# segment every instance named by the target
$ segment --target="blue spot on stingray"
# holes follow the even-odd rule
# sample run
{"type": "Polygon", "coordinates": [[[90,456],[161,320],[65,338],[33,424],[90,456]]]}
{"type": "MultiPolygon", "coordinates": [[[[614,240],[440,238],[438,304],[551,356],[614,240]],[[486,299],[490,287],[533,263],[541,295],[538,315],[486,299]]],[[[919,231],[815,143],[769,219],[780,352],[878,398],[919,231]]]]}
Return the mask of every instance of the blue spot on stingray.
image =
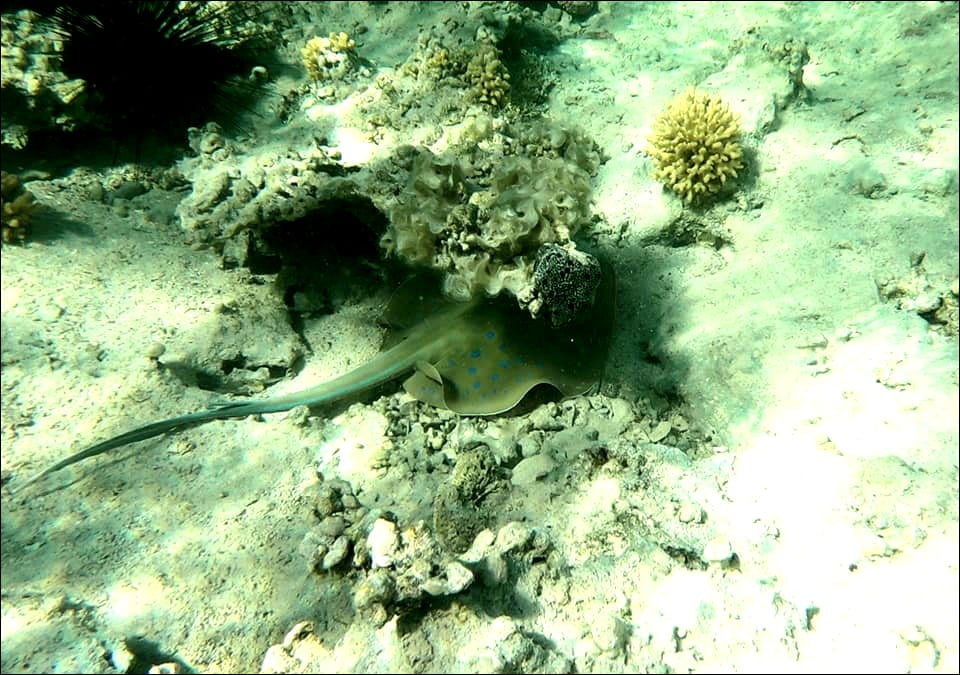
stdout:
{"type": "Polygon", "coordinates": [[[479,349],[473,349],[470,353],[470,357],[475,359],[480,357],[482,353],[483,352],[479,349]]]}
{"type": "Polygon", "coordinates": [[[475,391],[476,390],[480,389],[481,385],[482,384],[478,381],[474,381],[472,385],[472,387],[475,391]]]}
{"type": "Polygon", "coordinates": [[[475,367],[472,366],[467,369],[468,374],[472,375],[476,375],[478,371],[479,370],[475,367]]]}
{"type": "Polygon", "coordinates": [[[457,364],[457,360],[453,358],[449,358],[447,364],[447,365],[451,367],[455,367],[457,364]]]}
{"type": "Polygon", "coordinates": [[[491,381],[495,382],[499,380],[499,374],[497,373],[493,373],[491,376],[491,381]]]}
{"type": "Polygon", "coordinates": [[[524,356],[519,356],[516,360],[518,364],[523,365],[524,365],[528,362],[524,356]]]}
{"type": "Polygon", "coordinates": [[[508,360],[501,360],[498,365],[502,368],[508,368],[510,365],[510,361],[508,360]]]}
{"type": "Polygon", "coordinates": [[[489,340],[494,339],[496,335],[495,331],[491,330],[490,330],[485,333],[485,338],[489,340]]]}

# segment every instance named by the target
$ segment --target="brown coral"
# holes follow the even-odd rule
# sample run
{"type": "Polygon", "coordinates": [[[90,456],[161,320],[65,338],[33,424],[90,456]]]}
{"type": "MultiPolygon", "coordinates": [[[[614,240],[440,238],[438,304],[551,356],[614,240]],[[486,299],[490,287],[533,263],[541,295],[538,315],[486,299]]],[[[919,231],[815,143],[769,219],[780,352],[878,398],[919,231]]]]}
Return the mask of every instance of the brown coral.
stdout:
{"type": "Polygon", "coordinates": [[[717,192],[744,167],[738,118],[719,97],[697,92],[691,88],[671,101],[655,123],[647,152],[657,163],[654,176],[688,203],[698,201],[717,192]]]}

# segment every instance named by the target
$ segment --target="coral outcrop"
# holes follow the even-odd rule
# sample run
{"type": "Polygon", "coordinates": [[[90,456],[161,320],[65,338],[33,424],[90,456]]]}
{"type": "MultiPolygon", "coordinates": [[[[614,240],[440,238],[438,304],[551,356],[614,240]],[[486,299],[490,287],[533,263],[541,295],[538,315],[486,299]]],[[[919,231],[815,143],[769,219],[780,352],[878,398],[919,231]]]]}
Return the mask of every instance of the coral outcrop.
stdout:
{"type": "Polygon", "coordinates": [[[697,91],[691,88],[670,102],[655,123],[647,152],[656,162],[654,177],[688,203],[694,203],[716,194],[744,167],[738,118],[719,97],[697,91]]]}

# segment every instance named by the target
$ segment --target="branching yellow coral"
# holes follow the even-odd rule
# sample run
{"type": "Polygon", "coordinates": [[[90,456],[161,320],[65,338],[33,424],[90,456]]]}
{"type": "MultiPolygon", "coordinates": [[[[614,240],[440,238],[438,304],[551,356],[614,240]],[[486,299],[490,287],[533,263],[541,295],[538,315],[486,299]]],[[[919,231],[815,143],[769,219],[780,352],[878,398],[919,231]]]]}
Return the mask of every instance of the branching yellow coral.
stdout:
{"type": "Polygon", "coordinates": [[[742,148],[739,141],[741,132],[738,118],[719,97],[699,93],[691,88],[671,101],[654,125],[647,152],[657,163],[654,176],[688,203],[695,202],[718,192],[728,179],[735,178],[744,165],[742,148]]]}
{"type": "Polygon", "coordinates": [[[352,53],[355,48],[355,43],[345,31],[337,33],[330,33],[328,37],[317,37],[310,39],[301,50],[303,64],[312,80],[318,81],[340,77],[350,69],[352,63],[351,58],[352,53]]]}
{"type": "Polygon", "coordinates": [[[27,236],[30,217],[35,207],[33,194],[23,188],[18,176],[4,171],[0,173],[0,193],[2,197],[0,201],[0,221],[2,221],[2,243],[23,242],[27,236]]]}
{"type": "Polygon", "coordinates": [[[510,75],[500,60],[498,50],[492,44],[483,44],[467,65],[466,77],[472,86],[475,97],[481,102],[493,106],[499,106],[503,104],[510,87],[509,81],[510,75]]]}

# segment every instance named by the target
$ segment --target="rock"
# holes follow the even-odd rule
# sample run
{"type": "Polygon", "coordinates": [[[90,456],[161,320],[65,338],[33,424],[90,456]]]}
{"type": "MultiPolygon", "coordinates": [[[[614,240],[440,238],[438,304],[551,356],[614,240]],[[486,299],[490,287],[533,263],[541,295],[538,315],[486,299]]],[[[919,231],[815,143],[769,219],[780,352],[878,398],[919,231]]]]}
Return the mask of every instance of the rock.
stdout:
{"type": "Polygon", "coordinates": [[[703,551],[702,557],[704,561],[714,563],[719,563],[730,559],[734,554],[730,541],[725,537],[721,535],[717,535],[706,544],[703,551]]]}
{"type": "Polygon", "coordinates": [[[506,553],[515,550],[523,550],[533,536],[533,531],[526,526],[518,522],[514,521],[503,526],[497,534],[495,545],[496,550],[502,553],[506,553]]]}
{"type": "Polygon", "coordinates": [[[672,426],[669,421],[664,420],[659,422],[648,434],[650,441],[656,443],[664,439],[670,433],[672,426]]]}
{"type": "Polygon", "coordinates": [[[367,538],[367,542],[372,568],[386,568],[394,564],[399,544],[399,537],[396,524],[382,518],[375,521],[367,538]]]}
{"type": "Polygon", "coordinates": [[[333,568],[345,559],[349,551],[349,540],[344,536],[339,536],[333,543],[326,554],[322,559],[320,567],[325,571],[333,568]]]}
{"type": "Polygon", "coordinates": [[[555,468],[556,462],[548,455],[541,453],[522,460],[513,468],[511,479],[511,483],[516,486],[527,486],[532,484],[546,475],[555,468]]]}
{"type": "Polygon", "coordinates": [[[453,561],[446,564],[443,577],[433,577],[425,581],[422,586],[422,590],[428,594],[434,596],[454,595],[467,588],[472,582],[474,577],[472,572],[459,562],[453,561]]]}
{"type": "Polygon", "coordinates": [[[332,538],[337,537],[342,534],[345,528],[345,523],[343,518],[338,515],[333,515],[325,518],[319,524],[318,528],[321,533],[332,538]]]}

